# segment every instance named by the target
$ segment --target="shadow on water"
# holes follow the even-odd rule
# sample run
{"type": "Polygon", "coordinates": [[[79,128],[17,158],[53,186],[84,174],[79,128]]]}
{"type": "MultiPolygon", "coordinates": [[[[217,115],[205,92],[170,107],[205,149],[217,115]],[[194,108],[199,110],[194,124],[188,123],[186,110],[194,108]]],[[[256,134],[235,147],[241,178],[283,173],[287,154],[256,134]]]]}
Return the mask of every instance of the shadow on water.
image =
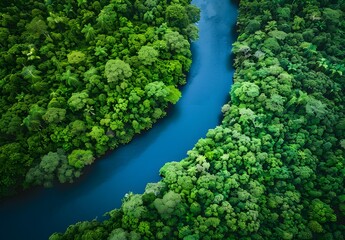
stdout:
{"type": "Polygon", "coordinates": [[[239,6],[240,0],[231,0],[231,3],[235,5],[237,8],[239,6]]]}
{"type": "MultiPolygon", "coordinates": [[[[235,23],[231,25],[230,33],[229,33],[232,39],[232,42],[235,42],[239,35],[238,32],[238,30],[236,22],[235,23]]],[[[231,52],[228,58],[227,66],[228,70],[234,70],[234,66],[235,56],[232,51],[231,52]]],[[[234,5],[235,3],[237,7],[240,1],[231,1],[234,5]]]]}
{"type": "MultiPolygon", "coordinates": [[[[199,69],[200,65],[200,63],[199,61],[197,62],[194,60],[198,59],[199,54],[198,52],[199,48],[193,41],[191,44],[192,60],[193,62],[192,67],[194,71],[189,71],[187,74],[187,84],[190,84],[191,82],[195,77],[197,73],[197,70],[195,69],[199,69]]],[[[182,98],[184,93],[182,90],[182,98]]],[[[182,89],[186,87],[184,86],[183,86],[182,89]]]]}
{"type": "Polygon", "coordinates": [[[228,55],[230,56],[228,56],[226,65],[228,70],[233,70],[234,68],[235,55],[232,53],[230,54],[228,55]]]}

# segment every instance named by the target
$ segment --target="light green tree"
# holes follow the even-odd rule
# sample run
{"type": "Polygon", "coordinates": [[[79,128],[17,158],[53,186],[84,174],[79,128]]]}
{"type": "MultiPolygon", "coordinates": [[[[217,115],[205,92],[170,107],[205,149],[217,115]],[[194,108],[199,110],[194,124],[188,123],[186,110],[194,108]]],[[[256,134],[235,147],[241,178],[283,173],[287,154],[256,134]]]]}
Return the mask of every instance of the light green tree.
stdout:
{"type": "Polygon", "coordinates": [[[138,57],[141,62],[145,65],[152,65],[155,61],[156,63],[159,53],[159,52],[152,47],[150,46],[144,46],[142,47],[141,47],[138,53],[138,57]]]}
{"type": "Polygon", "coordinates": [[[65,109],[52,107],[50,108],[48,108],[45,114],[42,116],[43,120],[44,120],[49,123],[58,123],[64,120],[65,119],[66,111],[65,109]]]}
{"type": "Polygon", "coordinates": [[[105,66],[105,76],[106,76],[109,83],[116,83],[124,79],[128,78],[132,76],[132,71],[130,65],[122,60],[117,59],[115,60],[108,60],[105,66]]]}
{"type": "Polygon", "coordinates": [[[86,165],[90,165],[94,160],[93,153],[89,150],[76,149],[75,151],[74,149],[70,155],[68,155],[68,161],[69,165],[73,166],[73,167],[81,169],[82,168],[86,165]]]}
{"type": "Polygon", "coordinates": [[[73,64],[79,64],[83,62],[84,60],[85,62],[86,57],[84,53],[80,51],[74,50],[76,51],[72,51],[67,55],[68,63],[73,64]]]}
{"type": "Polygon", "coordinates": [[[179,204],[181,201],[181,197],[179,194],[172,191],[169,191],[164,195],[162,199],[160,198],[155,199],[155,200],[153,203],[158,212],[161,216],[162,218],[166,219],[170,217],[173,213],[178,203],[179,204]]]}
{"type": "Polygon", "coordinates": [[[86,92],[76,92],[78,93],[73,93],[71,97],[69,98],[67,102],[69,106],[73,111],[77,111],[83,108],[84,108],[85,105],[89,96],[88,95],[86,92]]]}
{"type": "Polygon", "coordinates": [[[96,36],[96,32],[94,28],[93,28],[91,24],[88,24],[84,26],[81,32],[84,33],[85,37],[85,38],[87,41],[91,41],[94,40],[95,36],[96,36]]]}

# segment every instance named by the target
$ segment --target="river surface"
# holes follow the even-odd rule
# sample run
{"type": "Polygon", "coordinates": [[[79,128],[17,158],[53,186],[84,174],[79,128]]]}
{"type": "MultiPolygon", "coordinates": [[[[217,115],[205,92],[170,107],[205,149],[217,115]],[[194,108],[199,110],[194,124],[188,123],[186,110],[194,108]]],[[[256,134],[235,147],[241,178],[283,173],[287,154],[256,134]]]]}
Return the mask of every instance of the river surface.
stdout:
{"type": "Polygon", "coordinates": [[[105,157],[95,162],[88,173],[75,183],[68,185],[58,185],[51,189],[37,189],[26,192],[0,203],[0,239],[9,240],[21,240],[25,239],[36,240],[47,239],[52,233],[65,231],[68,225],[84,220],[101,219],[103,214],[115,208],[120,207],[123,196],[130,191],[134,193],[143,193],[147,183],[160,181],[159,170],[167,161],[178,161],[186,157],[186,152],[192,149],[197,140],[205,136],[208,129],[213,128],[221,122],[221,106],[227,102],[232,81],[233,70],[230,59],[231,45],[236,35],[232,32],[237,18],[237,8],[228,0],[193,0],[194,4],[201,8],[201,18],[198,24],[200,31],[198,40],[192,44],[193,62],[186,86],[182,87],[182,97],[178,103],[170,109],[166,117],[154,125],[152,129],[140,135],[127,145],[121,147],[105,157]]]}

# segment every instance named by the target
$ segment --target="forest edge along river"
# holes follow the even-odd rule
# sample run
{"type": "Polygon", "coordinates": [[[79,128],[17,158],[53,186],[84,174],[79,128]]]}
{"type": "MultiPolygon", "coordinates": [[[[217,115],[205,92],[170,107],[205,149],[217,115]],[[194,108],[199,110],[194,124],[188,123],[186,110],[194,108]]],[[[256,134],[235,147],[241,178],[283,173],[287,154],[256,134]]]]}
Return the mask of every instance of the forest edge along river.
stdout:
{"type": "Polygon", "coordinates": [[[1,202],[0,209],[0,221],[1,239],[11,240],[24,239],[47,239],[54,232],[64,231],[71,224],[81,221],[101,218],[104,213],[116,208],[120,207],[122,199],[127,192],[139,193],[143,192],[147,183],[159,181],[159,169],[168,161],[178,161],[186,157],[187,151],[191,149],[198,140],[206,135],[208,129],[213,128],[220,123],[221,108],[227,101],[232,81],[233,70],[230,63],[231,45],[235,39],[234,27],[237,17],[237,7],[228,0],[207,1],[203,0],[194,0],[193,3],[201,9],[201,18],[198,23],[199,31],[199,40],[192,43],[193,63],[186,85],[182,90],[182,97],[176,105],[172,106],[166,117],[154,125],[152,129],[134,138],[129,144],[120,147],[105,157],[96,161],[88,173],[74,184],[66,185],[57,185],[50,189],[39,189],[26,192],[1,202]]]}

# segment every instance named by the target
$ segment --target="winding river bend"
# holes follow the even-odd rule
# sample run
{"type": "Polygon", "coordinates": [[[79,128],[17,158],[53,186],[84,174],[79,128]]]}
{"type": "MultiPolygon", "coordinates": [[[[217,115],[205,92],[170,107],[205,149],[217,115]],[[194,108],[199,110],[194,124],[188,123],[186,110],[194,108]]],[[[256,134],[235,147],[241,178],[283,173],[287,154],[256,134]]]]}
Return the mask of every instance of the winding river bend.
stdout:
{"type": "Polygon", "coordinates": [[[220,112],[222,106],[227,100],[232,81],[233,70],[230,61],[231,44],[234,40],[235,34],[231,32],[237,19],[237,6],[231,5],[230,0],[193,0],[194,4],[201,8],[201,19],[198,24],[200,31],[200,39],[192,44],[193,62],[187,85],[183,87],[181,100],[174,106],[170,110],[167,117],[154,125],[153,129],[135,138],[130,144],[123,146],[94,164],[89,173],[76,183],[65,186],[56,186],[52,189],[36,190],[25,193],[0,203],[0,238],[8,240],[31,239],[39,240],[46,239],[54,232],[65,231],[68,225],[81,221],[102,218],[102,214],[114,208],[120,207],[122,198],[127,192],[142,193],[148,182],[156,182],[160,179],[159,170],[167,161],[178,161],[186,157],[186,152],[192,148],[199,138],[204,137],[208,129],[213,128],[219,123],[221,116],[220,112]]]}

